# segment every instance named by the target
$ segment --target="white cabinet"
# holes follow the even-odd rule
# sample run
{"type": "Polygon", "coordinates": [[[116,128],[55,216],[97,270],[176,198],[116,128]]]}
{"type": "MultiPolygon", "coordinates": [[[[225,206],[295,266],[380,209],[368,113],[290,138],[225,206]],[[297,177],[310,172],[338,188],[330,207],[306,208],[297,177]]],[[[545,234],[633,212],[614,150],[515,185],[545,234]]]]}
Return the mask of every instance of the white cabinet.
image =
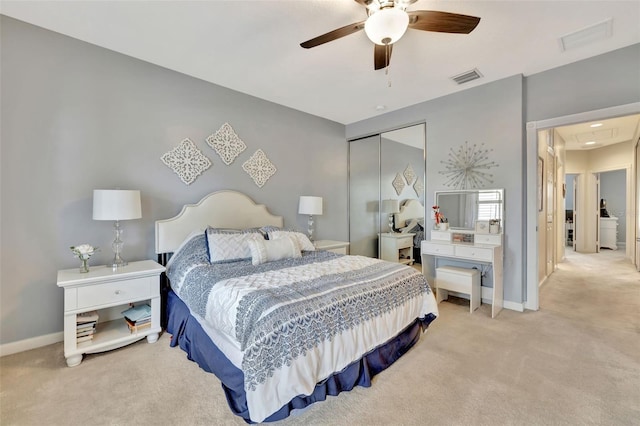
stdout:
{"type": "Polygon", "coordinates": [[[339,254],[348,254],[347,251],[349,244],[348,242],[329,240],[318,240],[314,242],[315,249],[320,250],[325,250],[333,252],[339,254]]]}
{"type": "Polygon", "coordinates": [[[617,237],[618,217],[610,217],[606,218],[602,217],[600,219],[600,248],[607,248],[617,250],[617,237]]]}
{"type": "Polygon", "coordinates": [[[415,234],[411,233],[380,233],[380,240],[381,245],[380,252],[380,258],[387,261],[403,263],[408,265],[412,265],[414,261],[413,254],[413,238],[415,234]]]}
{"type": "Polygon", "coordinates": [[[64,288],[64,354],[69,367],[81,364],[83,354],[101,352],[121,347],[146,337],[150,344],[158,340],[160,329],[160,274],[165,270],[163,266],[151,260],[137,262],[131,262],[125,267],[114,270],[105,266],[93,266],[88,273],[80,273],[78,268],[58,271],[57,286],[64,288]],[[120,313],[136,302],[147,303],[151,306],[151,326],[132,333],[124,319],[120,313]],[[90,341],[77,343],[76,328],[76,320],[77,314],[98,310],[99,317],[95,333],[90,341]]]}

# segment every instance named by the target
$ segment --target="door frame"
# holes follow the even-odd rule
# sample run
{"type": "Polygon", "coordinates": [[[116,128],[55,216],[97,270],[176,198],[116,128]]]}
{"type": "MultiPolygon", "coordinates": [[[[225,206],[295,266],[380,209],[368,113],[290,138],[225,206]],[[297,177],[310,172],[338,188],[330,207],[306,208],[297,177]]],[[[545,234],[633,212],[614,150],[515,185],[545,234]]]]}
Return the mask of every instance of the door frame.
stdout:
{"type": "Polygon", "coordinates": [[[523,261],[525,265],[525,293],[526,297],[525,304],[526,309],[539,310],[538,259],[538,241],[537,218],[538,211],[536,190],[537,186],[536,174],[538,153],[538,131],[547,129],[590,121],[601,120],[640,113],[640,102],[601,109],[526,123],[526,180],[525,192],[526,196],[525,209],[526,230],[525,247],[525,255],[523,261]]]}

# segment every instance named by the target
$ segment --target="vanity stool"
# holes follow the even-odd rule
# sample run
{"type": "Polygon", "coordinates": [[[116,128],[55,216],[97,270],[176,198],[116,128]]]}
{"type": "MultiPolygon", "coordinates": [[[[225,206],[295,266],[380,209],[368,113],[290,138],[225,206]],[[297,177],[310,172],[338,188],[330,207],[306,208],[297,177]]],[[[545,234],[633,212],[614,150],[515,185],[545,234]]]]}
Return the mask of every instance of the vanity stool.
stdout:
{"type": "Polygon", "coordinates": [[[459,293],[468,294],[470,298],[470,314],[481,305],[481,292],[480,275],[479,270],[448,266],[436,267],[435,288],[436,286],[436,299],[438,304],[443,300],[448,299],[448,291],[453,291],[459,293]]]}

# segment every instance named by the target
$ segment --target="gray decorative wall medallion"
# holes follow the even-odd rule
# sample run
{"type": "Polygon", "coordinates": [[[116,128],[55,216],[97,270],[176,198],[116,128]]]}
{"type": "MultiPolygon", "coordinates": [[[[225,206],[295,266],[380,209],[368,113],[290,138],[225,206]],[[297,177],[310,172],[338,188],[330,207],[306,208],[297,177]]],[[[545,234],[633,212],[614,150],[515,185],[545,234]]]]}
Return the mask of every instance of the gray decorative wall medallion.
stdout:
{"type": "Polygon", "coordinates": [[[215,150],[225,164],[229,165],[234,161],[236,157],[246,149],[246,145],[239,137],[228,123],[224,123],[219,130],[206,138],[206,141],[209,146],[215,150]]]}
{"type": "Polygon", "coordinates": [[[393,186],[396,191],[397,195],[400,195],[402,191],[406,185],[402,176],[400,173],[397,173],[392,183],[393,186]]]}
{"type": "Polygon", "coordinates": [[[212,164],[210,160],[201,152],[189,138],[185,138],[178,146],[161,156],[161,161],[175,172],[185,184],[189,185],[203,172],[209,168],[212,164]]]}
{"type": "Polygon", "coordinates": [[[445,170],[438,172],[449,179],[443,185],[458,189],[471,189],[484,187],[489,183],[493,183],[493,174],[486,172],[490,169],[499,165],[496,162],[490,161],[488,155],[492,150],[484,148],[484,142],[479,146],[475,144],[471,145],[466,142],[456,149],[451,147],[447,160],[440,162],[445,166],[445,170]]]}
{"type": "Polygon", "coordinates": [[[416,175],[411,165],[409,164],[405,169],[403,174],[405,178],[408,185],[412,185],[416,177],[416,175]]]}
{"type": "Polygon", "coordinates": [[[421,197],[424,193],[424,185],[421,178],[418,178],[413,186],[414,189],[418,197],[421,197]]]}
{"type": "Polygon", "coordinates": [[[277,169],[262,150],[258,149],[242,166],[243,170],[250,176],[258,187],[262,187],[272,175],[276,173],[277,169]]]}

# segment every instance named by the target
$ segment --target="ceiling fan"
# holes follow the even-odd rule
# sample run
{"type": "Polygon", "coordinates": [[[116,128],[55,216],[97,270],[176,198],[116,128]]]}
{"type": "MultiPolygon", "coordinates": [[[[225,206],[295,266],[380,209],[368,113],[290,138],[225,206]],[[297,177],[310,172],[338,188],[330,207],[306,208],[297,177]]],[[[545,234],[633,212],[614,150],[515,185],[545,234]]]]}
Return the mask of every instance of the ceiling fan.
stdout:
{"type": "Polygon", "coordinates": [[[391,54],[392,45],[400,39],[408,28],[425,31],[466,34],[474,30],[481,19],[477,17],[446,12],[425,10],[413,11],[407,11],[406,8],[418,0],[354,0],[358,3],[366,7],[368,16],[366,20],[348,25],[311,39],[300,44],[304,48],[311,48],[349,35],[364,29],[369,39],[374,43],[374,69],[378,70],[389,66],[391,54]]]}

